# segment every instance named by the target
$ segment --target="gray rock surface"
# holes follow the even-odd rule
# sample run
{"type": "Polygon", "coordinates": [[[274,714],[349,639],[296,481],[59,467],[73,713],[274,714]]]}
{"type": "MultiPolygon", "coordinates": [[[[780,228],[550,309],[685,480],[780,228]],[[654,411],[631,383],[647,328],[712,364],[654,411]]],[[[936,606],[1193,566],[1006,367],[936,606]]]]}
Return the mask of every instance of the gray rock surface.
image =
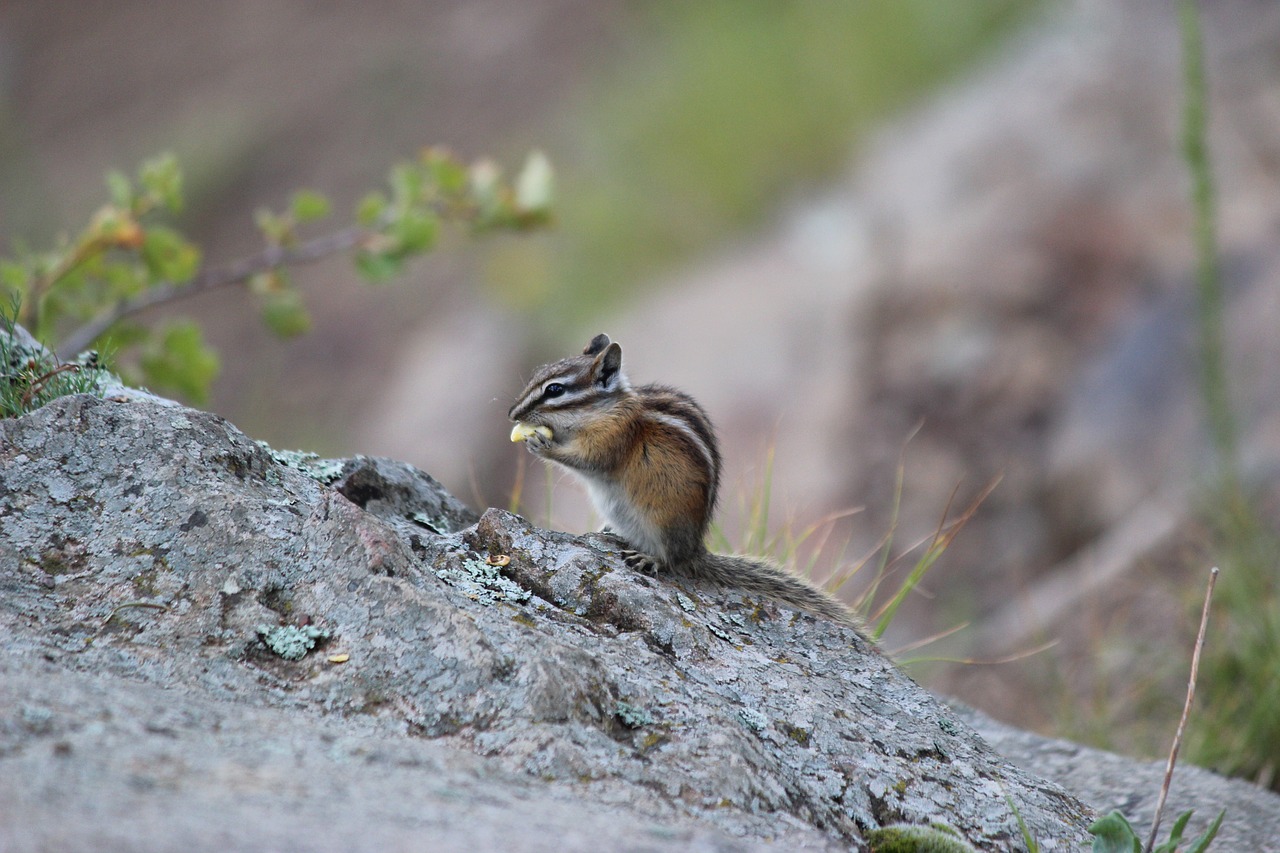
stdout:
{"type": "Polygon", "coordinates": [[[899,821],[946,820],[982,849],[1017,849],[1019,833],[1003,795],[1011,794],[1045,850],[1077,849],[1093,811],[1065,791],[1007,763],[953,714],[847,629],[728,592],[638,576],[622,568],[611,539],[540,532],[512,514],[490,509],[474,526],[451,499],[438,495],[415,509],[411,495],[430,480],[386,460],[354,460],[337,476],[370,512],[311,475],[289,465],[218,417],[137,398],[125,402],[67,397],[21,419],[0,422],[0,631],[6,640],[0,701],[0,850],[422,849],[512,850],[595,849],[673,850],[830,849],[858,846],[862,830],[899,821]],[[311,625],[323,634],[318,647],[297,662],[280,659],[261,640],[268,628],[311,625]]]}
{"type": "MultiPolygon", "coordinates": [[[[569,786],[506,771],[484,758],[404,733],[374,718],[330,716],[307,709],[271,709],[130,679],[72,671],[53,661],[19,662],[0,660],[0,791],[0,849],[7,851],[290,851],[521,851],[547,853],[599,851],[603,837],[618,851],[690,850],[705,853],[774,849],[758,841],[735,839],[690,820],[652,818],[621,808],[585,801],[569,786]]],[[[806,849],[838,849],[811,832],[806,849]]]]}
{"type": "MultiPolygon", "coordinates": [[[[1144,836],[1154,814],[1165,770],[1165,761],[1144,762],[1067,741],[1042,737],[1001,723],[973,709],[955,706],[954,711],[1007,759],[1061,784],[1104,813],[1118,808],[1144,836]]],[[[1184,810],[1194,811],[1185,837],[1193,838],[1199,835],[1221,809],[1227,813],[1210,850],[1233,851],[1280,851],[1280,795],[1238,779],[1228,779],[1204,769],[1182,763],[1175,769],[1164,814],[1162,838],[1166,838],[1174,818],[1184,810]]]]}

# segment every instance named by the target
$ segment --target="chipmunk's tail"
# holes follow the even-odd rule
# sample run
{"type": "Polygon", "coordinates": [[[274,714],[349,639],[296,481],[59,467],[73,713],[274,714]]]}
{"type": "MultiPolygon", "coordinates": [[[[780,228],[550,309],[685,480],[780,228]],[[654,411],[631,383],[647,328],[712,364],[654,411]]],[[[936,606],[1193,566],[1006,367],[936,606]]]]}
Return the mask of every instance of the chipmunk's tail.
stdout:
{"type": "Polygon", "coordinates": [[[862,622],[851,610],[834,597],[805,580],[769,562],[747,557],[715,554],[708,552],[684,566],[675,569],[680,572],[721,585],[763,595],[779,602],[832,620],[862,630],[862,622]]]}

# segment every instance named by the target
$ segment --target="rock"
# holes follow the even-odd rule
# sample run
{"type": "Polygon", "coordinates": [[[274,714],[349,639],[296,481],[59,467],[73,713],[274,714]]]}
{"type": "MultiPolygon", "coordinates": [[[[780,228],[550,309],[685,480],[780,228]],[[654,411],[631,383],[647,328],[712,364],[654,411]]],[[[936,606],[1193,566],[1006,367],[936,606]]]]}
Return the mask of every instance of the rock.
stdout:
{"type": "MultiPolygon", "coordinates": [[[[1000,723],[973,709],[952,705],[958,716],[978,731],[997,750],[1016,765],[1030,768],[1067,788],[1104,813],[1118,808],[1144,836],[1154,815],[1165,770],[1165,761],[1144,762],[1062,740],[1043,737],[1000,723]]],[[[1175,770],[1162,823],[1161,841],[1167,837],[1174,818],[1185,810],[1195,810],[1184,837],[1195,839],[1222,809],[1227,813],[1210,850],[1259,851],[1280,849],[1280,795],[1238,779],[1228,779],[1209,771],[1182,763],[1175,770]]]]}
{"type": "MultiPolygon", "coordinates": [[[[115,676],[72,671],[57,663],[6,658],[0,659],[0,792],[0,847],[7,851],[100,851],[104,853],[294,850],[325,851],[428,850],[446,852],[501,850],[535,853],[595,853],[604,837],[618,851],[690,851],[724,853],[777,849],[760,841],[733,838],[690,819],[656,819],[613,804],[583,801],[570,786],[504,770],[484,757],[405,733],[381,718],[358,714],[345,718],[305,708],[270,708],[115,676]]],[[[839,848],[812,831],[796,845],[813,851],[839,848]]]]}
{"type": "Polygon", "coordinates": [[[1064,790],[1007,763],[959,719],[852,631],[728,591],[650,578],[625,570],[611,538],[550,533],[497,509],[474,522],[424,475],[385,460],[352,460],[336,482],[370,509],[290,465],[219,417],[138,397],[126,403],[76,395],[0,425],[0,629],[7,643],[0,699],[0,844],[7,849],[389,849],[433,837],[439,849],[594,850],[606,836],[614,849],[843,849],[877,826],[944,820],[980,849],[1013,849],[1021,843],[1006,791],[1046,850],[1077,849],[1094,812],[1064,790]],[[263,644],[263,626],[303,627],[316,646],[292,662],[263,644]]]}

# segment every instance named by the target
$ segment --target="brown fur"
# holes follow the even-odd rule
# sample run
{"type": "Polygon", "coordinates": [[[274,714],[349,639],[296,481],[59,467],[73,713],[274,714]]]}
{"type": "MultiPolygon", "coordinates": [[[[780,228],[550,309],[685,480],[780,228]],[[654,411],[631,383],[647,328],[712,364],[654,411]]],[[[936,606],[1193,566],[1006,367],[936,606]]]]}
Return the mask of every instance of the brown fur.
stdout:
{"type": "Polygon", "coordinates": [[[531,451],[582,476],[592,488],[599,512],[635,547],[647,539],[649,530],[657,532],[646,553],[630,553],[628,563],[637,567],[662,568],[682,575],[756,593],[856,628],[859,620],[838,600],[804,580],[772,564],[751,558],[711,554],[703,541],[715,510],[721,463],[714,432],[706,414],[693,399],[675,389],[654,385],[632,389],[621,370],[621,348],[605,335],[597,335],[580,355],[541,366],[509,412],[511,420],[552,429],[552,438],[534,434],[527,439],[531,451]]]}

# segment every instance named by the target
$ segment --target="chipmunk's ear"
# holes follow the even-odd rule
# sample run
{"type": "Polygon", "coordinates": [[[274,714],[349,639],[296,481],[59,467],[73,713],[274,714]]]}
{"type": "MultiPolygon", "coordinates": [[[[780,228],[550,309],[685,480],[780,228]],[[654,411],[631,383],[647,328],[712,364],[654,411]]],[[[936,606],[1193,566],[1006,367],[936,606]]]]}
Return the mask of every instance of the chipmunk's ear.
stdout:
{"type": "Polygon", "coordinates": [[[596,355],[601,352],[610,345],[611,341],[607,334],[601,333],[594,337],[589,343],[583,351],[583,355],[596,355]]]}
{"type": "Polygon", "coordinates": [[[601,354],[597,356],[594,366],[595,382],[604,388],[610,390],[624,389],[628,386],[626,378],[622,371],[622,349],[618,343],[609,343],[601,354]]]}

